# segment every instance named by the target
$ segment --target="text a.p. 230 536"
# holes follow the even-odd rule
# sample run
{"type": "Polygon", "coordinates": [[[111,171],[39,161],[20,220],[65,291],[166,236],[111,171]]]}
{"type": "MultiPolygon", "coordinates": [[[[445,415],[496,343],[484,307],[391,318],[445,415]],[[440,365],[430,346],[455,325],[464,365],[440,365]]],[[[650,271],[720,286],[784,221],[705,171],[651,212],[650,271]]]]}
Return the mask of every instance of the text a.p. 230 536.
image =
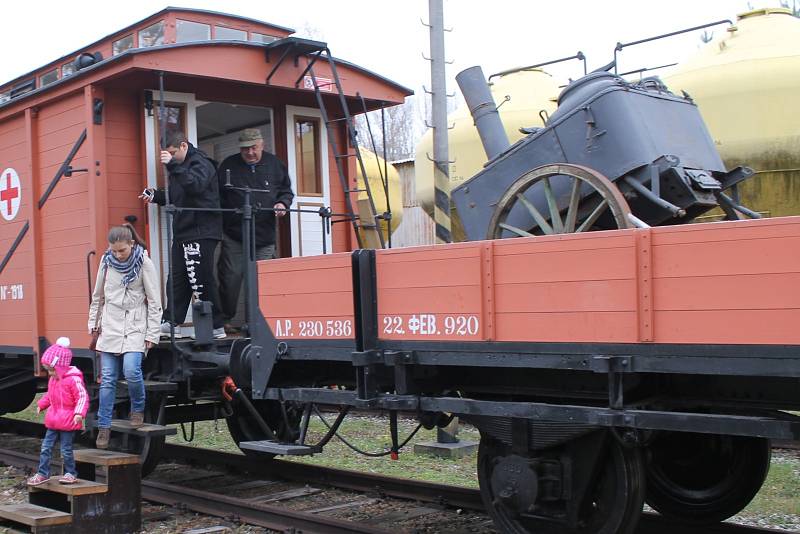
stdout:
{"type": "MultiPolygon", "coordinates": [[[[481,319],[476,315],[455,315],[419,313],[416,314],[379,315],[379,337],[383,339],[481,339],[481,319]]],[[[271,325],[276,338],[317,338],[321,339],[340,338],[352,338],[354,334],[353,318],[315,318],[279,318],[271,325]]]]}

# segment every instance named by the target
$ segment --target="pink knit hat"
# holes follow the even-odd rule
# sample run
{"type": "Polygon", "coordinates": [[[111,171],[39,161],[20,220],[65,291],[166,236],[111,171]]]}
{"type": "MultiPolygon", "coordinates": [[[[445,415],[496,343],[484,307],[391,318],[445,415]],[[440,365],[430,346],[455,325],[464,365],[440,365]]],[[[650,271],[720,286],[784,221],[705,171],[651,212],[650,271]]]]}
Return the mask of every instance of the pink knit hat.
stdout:
{"type": "Polygon", "coordinates": [[[70,339],[66,337],[59,337],[55,344],[46,349],[41,358],[41,363],[44,365],[55,368],[57,370],[61,369],[64,370],[70,366],[73,354],[69,348],[70,344],[70,339]]]}

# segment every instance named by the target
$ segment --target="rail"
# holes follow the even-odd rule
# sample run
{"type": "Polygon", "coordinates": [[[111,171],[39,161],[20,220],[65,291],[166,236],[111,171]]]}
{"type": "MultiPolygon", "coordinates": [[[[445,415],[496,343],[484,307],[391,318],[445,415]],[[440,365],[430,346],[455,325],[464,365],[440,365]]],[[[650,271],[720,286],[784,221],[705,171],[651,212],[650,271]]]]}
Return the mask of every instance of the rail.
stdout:
{"type": "MultiPolygon", "coordinates": [[[[188,509],[200,513],[224,518],[237,517],[241,522],[281,531],[288,531],[292,528],[307,532],[339,534],[344,533],[386,534],[398,530],[388,526],[384,528],[370,524],[327,517],[315,513],[291,511],[285,507],[260,504],[249,499],[238,499],[217,493],[194,489],[176,484],[145,480],[142,484],[142,498],[149,501],[188,509]]],[[[696,526],[680,525],[681,534],[784,534],[790,531],[760,528],[726,523],[708,526],[696,526]]],[[[676,528],[675,524],[656,514],[644,513],[635,534],[673,534],[676,528]]],[[[0,463],[33,469],[38,465],[38,456],[0,448],[0,463]]],[[[407,497],[432,503],[428,490],[430,486],[441,486],[413,481],[401,481],[409,487],[418,487],[418,492],[407,497]]],[[[315,482],[332,483],[330,479],[317,477],[320,467],[308,465],[308,473],[315,482]]],[[[365,485],[363,491],[378,491],[383,495],[389,495],[382,485],[365,485]]],[[[476,503],[480,501],[478,491],[465,488],[459,488],[464,494],[473,496],[476,503]]],[[[231,456],[246,459],[240,455],[212,452],[224,459],[227,466],[231,456]]],[[[264,466],[248,460],[251,474],[264,466]]],[[[374,484],[375,479],[387,479],[369,474],[364,480],[374,484]]],[[[361,473],[351,473],[355,481],[361,473]]],[[[469,509],[482,511],[482,507],[476,506],[469,509]]],[[[334,473],[341,470],[325,469],[329,473],[334,473]]],[[[210,456],[201,459],[207,462],[210,456]]],[[[454,504],[437,502],[450,506],[454,504]]],[[[189,447],[177,447],[184,450],[189,447]]]]}

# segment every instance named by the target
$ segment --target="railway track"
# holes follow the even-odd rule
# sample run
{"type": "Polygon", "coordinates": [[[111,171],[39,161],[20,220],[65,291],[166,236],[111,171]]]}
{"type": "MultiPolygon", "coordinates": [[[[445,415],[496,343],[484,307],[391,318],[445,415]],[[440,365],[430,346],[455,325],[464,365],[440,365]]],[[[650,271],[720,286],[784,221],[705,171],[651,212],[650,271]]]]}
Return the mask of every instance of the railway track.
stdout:
{"type": "MultiPolygon", "coordinates": [[[[484,513],[478,490],[398,479],[277,460],[259,463],[241,455],[168,444],[164,451],[165,462],[147,479],[142,482],[142,495],[146,500],[203,514],[226,518],[279,531],[380,533],[393,532],[471,532],[488,534],[496,532],[489,517],[484,513]]],[[[677,531],[687,534],[748,534],[785,533],[789,531],[725,524],[708,527],[678,527],[657,515],[645,514],[636,534],[673,534],[677,531]]],[[[27,451],[22,439],[13,448],[0,449],[0,463],[33,469],[38,461],[35,449],[38,442],[31,439],[27,451]]],[[[39,424],[13,421],[17,434],[36,436],[42,430],[39,424]]],[[[4,433],[0,438],[0,446],[6,447],[12,436],[4,433]]],[[[8,430],[9,420],[2,419],[0,429],[8,430]]]]}

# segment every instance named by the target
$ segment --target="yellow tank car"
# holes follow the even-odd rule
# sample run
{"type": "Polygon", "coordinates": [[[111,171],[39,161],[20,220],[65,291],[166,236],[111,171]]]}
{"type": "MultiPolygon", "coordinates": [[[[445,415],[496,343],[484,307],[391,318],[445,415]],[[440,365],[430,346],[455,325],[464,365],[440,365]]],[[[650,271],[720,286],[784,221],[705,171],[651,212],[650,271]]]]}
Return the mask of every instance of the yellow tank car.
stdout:
{"type": "MultiPolygon", "coordinates": [[[[520,127],[543,126],[540,111],[550,114],[557,108],[555,101],[560,90],[551,75],[539,69],[531,69],[493,78],[489,85],[510,142],[514,143],[525,135],[518,131],[520,127]],[[506,95],[510,98],[505,103],[506,95]]],[[[485,153],[468,109],[463,105],[448,115],[449,135],[449,158],[452,162],[449,167],[450,190],[480,171],[486,161],[485,153]]],[[[415,175],[417,200],[429,214],[433,212],[434,197],[433,174],[433,164],[429,158],[433,156],[432,131],[428,130],[417,145],[415,157],[415,175]]],[[[454,240],[463,240],[458,229],[458,220],[453,219],[454,240]]]]}
{"type": "MultiPolygon", "coordinates": [[[[391,222],[392,232],[398,228],[402,219],[403,210],[402,193],[399,175],[394,167],[390,164],[384,165],[384,160],[371,151],[360,147],[361,155],[366,171],[376,211],[379,215],[386,212],[389,207],[392,215],[391,222]],[[388,173],[389,206],[387,207],[385,190],[380,177],[386,177],[386,169],[388,173]]],[[[366,213],[368,199],[366,191],[359,191],[358,196],[358,205],[357,210],[362,218],[366,213]]],[[[363,176],[359,165],[356,163],[358,190],[365,189],[363,176]]],[[[384,235],[384,239],[388,241],[389,233],[389,223],[381,219],[380,224],[384,235]]]]}
{"type": "Polygon", "coordinates": [[[766,216],[800,215],[800,107],[797,102],[800,86],[800,20],[787,9],[770,8],[755,10],[739,15],[736,25],[704,46],[696,56],[679,65],[674,73],[663,78],[673,92],[685,91],[695,100],[728,169],[738,165],[748,165],[758,173],[739,186],[742,204],[766,216]]]}

